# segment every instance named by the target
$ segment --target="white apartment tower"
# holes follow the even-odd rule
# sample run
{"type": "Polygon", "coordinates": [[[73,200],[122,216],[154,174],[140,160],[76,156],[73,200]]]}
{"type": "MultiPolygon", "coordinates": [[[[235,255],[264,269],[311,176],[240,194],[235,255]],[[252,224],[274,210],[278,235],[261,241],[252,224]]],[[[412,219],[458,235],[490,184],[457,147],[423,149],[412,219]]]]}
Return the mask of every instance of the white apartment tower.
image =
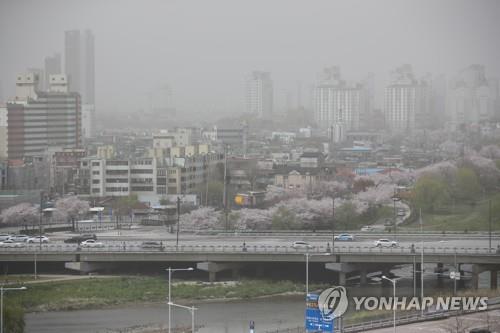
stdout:
{"type": "Polygon", "coordinates": [[[314,87],[314,112],[315,120],[319,127],[325,129],[330,129],[332,126],[337,127],[341,127],[347,131],[360,129],[360,118],[366,111],[366,105],[365,101],[366,95],[365,87],[360,84],[349,85],[345,81],[341,79],[339,68],[334,66],[324,69],[320,76],[318,84],[314,87]]]}
{"type": "Polygon", "coordinates": [[[484,66],[480,65],[472,65],[459,72],[461,73],[451,82],[448,101],[448,115],[456,125],[463,124],[477,123],[488,120],[495,115],[499,95],[498,88],[498,81],[490,78],[486,78],[484,66]]]}
{"type": "Polygon", "coordinates": [[[431,120],[430,117],[430,87],[429,83],[423,80],[417,80],[414,76],[411,65],[403,65],[392,72],[392,83],[386,87],[385,94],[385,117],[386,125],[392,132],[400,132],[409,131],[419,128],[426,128],[431,120]]]}
{"type": "Polygon", "coordinates": [[[246,112],[257,115],[260,118],[267,118],[271,116],[273,112],[273,83],[269,72],[254,71],[246,78],[246,112]]]}

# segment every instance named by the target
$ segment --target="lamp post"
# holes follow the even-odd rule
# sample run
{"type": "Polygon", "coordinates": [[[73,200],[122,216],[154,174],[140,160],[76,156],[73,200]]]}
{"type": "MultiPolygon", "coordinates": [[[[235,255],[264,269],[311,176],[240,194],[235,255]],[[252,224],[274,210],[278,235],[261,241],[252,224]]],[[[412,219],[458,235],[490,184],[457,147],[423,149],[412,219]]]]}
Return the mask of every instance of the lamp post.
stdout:
{"type": "Polygon", "coordinates": [[[390,279],[384,275],[381,278],[391,282],[393,285],[393,332],[396,333],[396,283],[398,279],[390,279]]]}
{"type": "Polygon", "coordinates": [[[306,263],[306,301],[307,303],[307,299],[309,288],[309,257],[314,256],[326,256],[330,255],[330,253],[312,254],[311,254],[308,252],[305,253],[306,263]]]}
{"type": "Polygon", "coordinates": [[[171,300],[171,277],[173,272],[178,271],[193,271],[193,267],[185,268],[174,269],[170,267],[167,269],[165,269],[169,272],[168,277],[168,333],[171,333],[171,305],[173,304],[171,300]]]}
{"type": "Polygon", "coordinates": [[[193,306],[190,307],[177,304],[170,302],[169,301],[169,306],[173,306],[185,309],[191,312],[191,319],[192,333],[196,332],[195,331],[195,310],[199,310],[193,306]]]}
{"type": "Polygon", "coordinates": [[[3,296],[5,291],[13,291],[26,290],[27,288],[23,286],[24,287],[10,288],[4,288],[4,286],[0,286],[0,333],[3,333],[3,296]]]}

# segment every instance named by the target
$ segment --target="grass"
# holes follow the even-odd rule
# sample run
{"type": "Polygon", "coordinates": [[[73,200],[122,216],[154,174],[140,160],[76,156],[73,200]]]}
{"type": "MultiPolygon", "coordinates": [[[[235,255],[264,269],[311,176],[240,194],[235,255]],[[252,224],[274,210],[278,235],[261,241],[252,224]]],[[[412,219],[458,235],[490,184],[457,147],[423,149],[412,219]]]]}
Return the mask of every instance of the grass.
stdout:
{"type": "MultiPolygon", "coordinates": [[[[461,232],[476,231],[486,231],[489,227],[489,200],[496,201],[500,201],[500,194],[494,194],[480,199],[474,203],[457,203],[448,205],[441,208],[438,212],[430,213],[423,213],[422,215],[424,226],[424,230],[431,231],[457,231],[461,232]]],[[[500,221],[498,216],[492,216],[492,230],[496,231],[500,231],[500,221]]],[[[419,229],[418,219],[411,224],[403,227],[400,229],[419,229]]]]}
{"type": "MultiPolygon", "coordinates": [[[[109,307],[119,305],[138,303],[146,303],[166,301],[167,293],[167,280],[163,277],[157,277],[137,276],[100,279],[96,278],[81,280],[58,282],[51,282],[29,285],[27,291],[12,293],[6,296],[7,301],[21,306],[29,312],[38,311],[54,311],[109,307]]],[[[172,297],[177,299],[196,300],[219,299],[244,299],[288,293],[304,293],[304,284],[289,281],[243,280],[235,283],[225,283],[177,282],[172,289],[172,297]]],[[[311,290],[322,289],[324,285],[310,285],[311,290]]]]}

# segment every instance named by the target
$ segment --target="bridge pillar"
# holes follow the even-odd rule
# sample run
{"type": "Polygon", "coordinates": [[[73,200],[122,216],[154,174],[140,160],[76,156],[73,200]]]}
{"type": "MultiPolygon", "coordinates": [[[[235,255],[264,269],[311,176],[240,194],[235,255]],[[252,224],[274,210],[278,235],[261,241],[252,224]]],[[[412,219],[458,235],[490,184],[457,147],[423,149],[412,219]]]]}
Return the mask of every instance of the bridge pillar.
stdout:
{"type": "Polygon", "coordinates": [[[490,289],[495,290],[498,288],[498,273],[497,268],[492,268],[490,271],[490,289]]]}
{"type": "Polygon", "coordinates": [[[479,265],[475,264],[473,264],[472,267],[472,273],[471,284],[471,288],[477,290],[479,286],[479,275],[480,271],[479,269],[479,265]]]}
{"type": "Polygon", "coordinates": [[[416,262],[414,266],[415,279],[417,283],[417,285],[419,285],[418,283],[421,279],[422,270],[421,263],[416,262]]]}
{"type": "Polygon", "coordinates": [[[438,288],[442,288],[443,286],[443,279],[444,267],[443,263],[438,263],[435,271],[437,274],[437,284],[438,288]]]}
{"type": "Polygon", "coordinates": [[[197,263],[197,269],[205,271],[209,273],[209,282],[214,282],[216,279],[216,273],[227,270],[238,270],[241,266],[241,264],[233,263],[227,263],[207,262],[199,262],[201,263],[197,263]]]}
{"type": "Polygon", "coordinates": [[[348,275],[344,272],[338,272],[338,285],[343,286],[347,285],[346,284],[346,275],[348,275]]]}
{"type": "Polygon", "coordinates": [[[365,286],[367,283],[367,271],[366,269],[362,269],[360,272],[360,284],[361,286],[365,286]]]}

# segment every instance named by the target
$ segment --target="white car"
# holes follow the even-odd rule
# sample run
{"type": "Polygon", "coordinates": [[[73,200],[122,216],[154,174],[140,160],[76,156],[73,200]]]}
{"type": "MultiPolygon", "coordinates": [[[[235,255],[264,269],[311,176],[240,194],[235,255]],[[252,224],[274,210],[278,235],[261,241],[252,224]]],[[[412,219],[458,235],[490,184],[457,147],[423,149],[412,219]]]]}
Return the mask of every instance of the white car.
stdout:
{"type": "Polygon", "coordinates": [[[0,247],[11,248],[15,248],[24,247],[25,245],[25,243],[16,242],[12,240],[7,240],[0,242],[0,247]]]}
{"type": "Polygon", "coordinates": [[[35,236],[27,239],[27,243],[40,243],[40,240],[43,243],[48,243],[50,241],[48,237],[44,236],[35,236]]]}
{"type": "Polygon", "coordinates": [[[392,241],[388,239],[380,239],[374,242],[374,246],[379,247],[395,247],[399,246],[398,242],[396,241],[392,241]]]}
{"type": "Polygon", "coordinates": [[[311,249],[315,247],[304,241],[295,241],[292,245],[291,247],[295,249],[311,249]]]}
{"type": "Polygon", "coordinates": [[[21,235],[12,235],[7,239],[10,240],[11,240],[15,242],[26,242],[30,237],[30,236],[19,234],[21,235]]]}
{"type": "Polygon", "coordinates": [[[88,239],[80,243],[81,248],[82,247],[86,247],[91,248],[89,247],[96,248],[104,247],[104,244],[101,242],[97,242],[97,241],[92,239],[88,239]]]}
{"type": "Polygon", "coordinates": [[[0,242],[3,241],[7,240],[13,235],[9,234],[0,234],[0,242]]]}
{"type": "Polygon", "coordinates": [[[361,229],[361,231],[372,231],[375,229],[371,226],[363,226],[361,229]]]}

